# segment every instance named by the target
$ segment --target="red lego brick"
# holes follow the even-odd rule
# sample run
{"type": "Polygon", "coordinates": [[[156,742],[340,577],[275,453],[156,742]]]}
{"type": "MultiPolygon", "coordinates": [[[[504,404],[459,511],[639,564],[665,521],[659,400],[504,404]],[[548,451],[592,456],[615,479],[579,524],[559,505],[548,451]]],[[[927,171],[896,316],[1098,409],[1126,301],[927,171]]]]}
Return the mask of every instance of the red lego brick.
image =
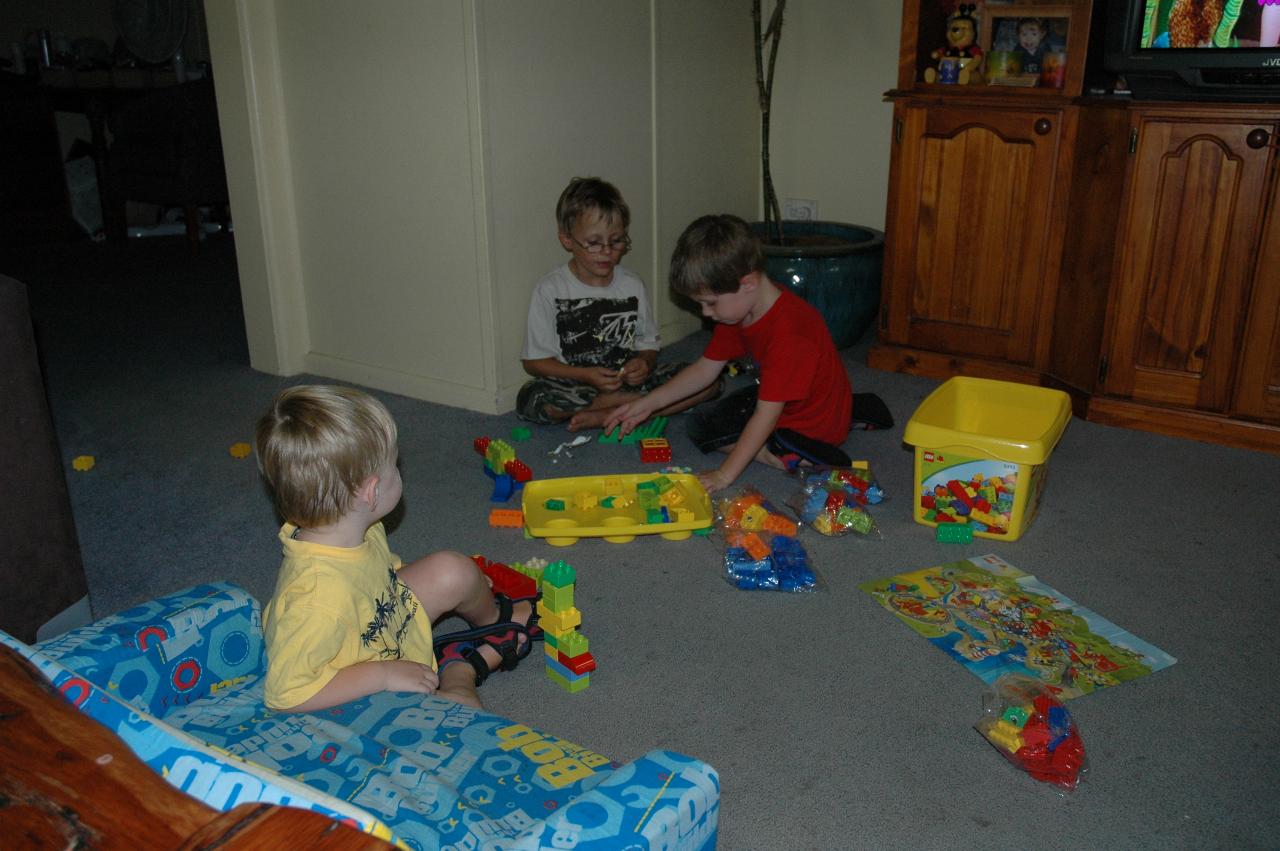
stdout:
{"type": "Polygon", "coordinates": [[[536,596],[537,592],[537,584],[535,580],[501,563],[490,561],[482,556],[472,556],[479,567],[492,582],[494,591],[502,593],[513,599],[528,598],[536,596]]]}
{"type": "Polygon", "coordinates": [[[506,462],[503,470],[517,482],[523,483],[531,480],[533,476],[531,469],[523,462],[517,459],[513,459],[506,462]]]}
{"type": "Polygon", "coordinates": [[[557,651],[557,660],[563,665],[577,675],[582,675],[595,671],[597,666],[595,660],[591,653],[585,653],[571,658],[561,652],[557,651]]]}

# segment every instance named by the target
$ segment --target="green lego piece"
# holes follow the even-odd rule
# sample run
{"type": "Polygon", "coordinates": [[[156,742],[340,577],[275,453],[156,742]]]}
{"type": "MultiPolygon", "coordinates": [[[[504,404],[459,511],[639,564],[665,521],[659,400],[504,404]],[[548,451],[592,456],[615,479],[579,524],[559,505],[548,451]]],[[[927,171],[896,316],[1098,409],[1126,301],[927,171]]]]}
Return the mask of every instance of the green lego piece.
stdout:
{"type": "Polygon", "coordinates": [[[644,439],[661,437],[667,424],[667,417],[655,417],[624,436],[620,435],[620,428],[616,428],[609,432],[602,432],[597,440],[602,443],[610,443],[633,444],[644,439]]]}
{"type": "Polygon", "coordinates": [[[692,534],[706,537],[711,535],[713,530],[712,526],[703,527],[691,530],[692,534]]]}
{"type": "Polygon", "coordinates": [[[542,593],[542,601],[547,608],[553,611],[561,611],[573,608],[574,594],[573,584],[562,586],[543,585],[542,593]]]}
{"type": "Polygon", "coordinates": [[[600,506],[606,508],[610,508],[610,509],[614,507],[615,496],[610,495],[605,497],[600,500],[600,506]]]}
{"type": "Polygon", "coordinates": [[[555,637],[554,631],[543,631],[543,639],[546,646],[557,649],[560,649],[560,642],[555,637]]]}
{"type": "Polygon", "coordinates": [[[666,476],[659,476],[652,480],[652,484],[656,487],[658,493],[661,494],[674,487],[674,483],[666,476]]]}
{"type": "Polygon", "coordinates": [[[549,667],[545,669],[547,677],[555,682],[568,692],[575,693],[587,689],[590,683],[590,679],[589,675],[583,677],[572,682],[568,681],[549,667]]]}
{"type": "Polygon", "coordinates": [[[968,544],[973,542],[973,529],[968,523],[940,523],[935,529],[935,540],[939,542],[968,544]]]}
{"type": "Polygon", "coordinates": [[[646,511],[646,522],[650,524],[659,524],[668,522],[664,517],[662,510],[659,508],[648,508],[646,511]]]}
{"type": "Polygon", "coordinates": [[[1026,708],[1018,706],[1010,706],[1006,708],[1001,717],[1005,721],[1020,729],[1024,727],[1029,718],[1029,714],[1026,708]]]}
{"type": "Polygon", "coordinates": [[[518,562],[513,562],[508,566],[520,573],[533,579],[541,585],[544,568],[526,565],[518,562]]]}
{"type": "Polygon", "coordinates": [[[571,586],[576,581],[576,574],[573,568],[563,561],[559,560],[547,566],[543,573],[544,595],[546,586],[557,587],[571,586]]]}
{"type": "Polygon", "coordinates": [[[658,493],[658,487],[655,480],[649,480],[647,481],[643,481],[636,484],[636,490],[638,494],[653,493],[658,493]]]}
{"type": "Polygon", "coordinates": [[[524,441],[530,439],[532,432],[528,427],[519,426],[512,429],[511,436],[511,440],[518,442],[524,441]]]}
{"type": "Polygon", "coordinates": [[[553,646],[560,651],[567,657],[572,658],[589,652],[589,642],[587,638],[578,631],[573,631],[557,642],[553,646]]]}
{"type": "Polygon", "coordinates": [[[565,510],[565,502],[561,499],[553,499],[555,498],[546,500],[545,506],[548,510],[561,511],[565,510]]]}

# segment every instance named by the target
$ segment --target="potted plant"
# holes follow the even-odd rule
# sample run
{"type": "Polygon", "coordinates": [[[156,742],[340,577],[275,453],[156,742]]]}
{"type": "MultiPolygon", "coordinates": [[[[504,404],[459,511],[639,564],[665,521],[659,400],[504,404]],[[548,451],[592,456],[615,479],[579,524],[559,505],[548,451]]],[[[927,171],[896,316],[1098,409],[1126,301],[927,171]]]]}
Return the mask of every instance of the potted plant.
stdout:
{"type": "Polygon", "coordinates": [[[813,304],[823,316],[838,349],[854,344],[872,322],[878,307],[883,256],[883,233],[876,229],[839,222],[798,220],[783,220],[770,169],[769,152],[772,88],[778,47],[783,27],[786,0],[776,1],[767,26],[763,23],[762,0],[752,0],[757,91],[761,116],[761,168],[765,219],[753,226],[761,238],[769,276],[813,304]]]}

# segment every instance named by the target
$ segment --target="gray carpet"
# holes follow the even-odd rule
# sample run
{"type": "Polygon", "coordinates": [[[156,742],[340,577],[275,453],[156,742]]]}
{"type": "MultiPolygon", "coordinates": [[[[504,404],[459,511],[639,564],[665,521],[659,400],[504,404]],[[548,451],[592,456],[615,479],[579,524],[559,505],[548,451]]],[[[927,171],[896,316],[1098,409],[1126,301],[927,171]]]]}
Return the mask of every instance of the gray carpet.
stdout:
{"type": "MultiPolygon", "coordinates": [[[[804,596],[735,590],[722,579],[718,552],[708,540],[641,539],[624,546],[589,540],[560,550],[487,525],[489,484],[470,445],[476,436],[507,437],[515,416],[486,416],[380,393],[399,422],[405,501],[391,522],[393,548],[407,559],[439,547],[484,553],[495,559],[564,558],[577,568],[584,631],[600,664],[589,691],[570,696],[545,679],[536,660],[486,683],[481,695],[490,709],[622,760],[659,745],[702,757],[718,768],[722,780],[721,849],[947,848],[1280,848],[1280,771],[1277,767],[1277,571],[1280,567],[1273,498],[1280,458],[1072,421],[1053,456],[1042,511],[1020,542],[943,545],[910,519],[912,455],[902,444],[902,426],[936,382],[866,369],[866,338],[845,357],[856,390],[879,393],[899,421],[895,430],[853,434],[845,449],[872,464],[890,497],[874,510],[881,536],[865,539],[803,538],[826,587],[804,596]],[[856,590],[862,581],[991,551],[1179,659],[1169,670],[1071,702],[1092,766],[1077,792],[1067,796],[1016,771],[971,728],[981,712],[981,682],[856,590]]],[[[248,369],[231,243],[222,237],[192,259],[179,239],[33,250],[0,270],[29,283],[96,616],[199,581],[230,580],[266,599],[278,564],[276,521],[251,459],[236,460],[227,448],[252,438],[253,423],[278,388],[307,378],[280,379],[248,369]],[[97,457],[93,471],[72,472],[69,460],[84,453],[97,457]]],[[[640,470],[635,447],[592,444],[555,464],[546,453],[569,436],[559,428],[537,428],[518,452],[541,478],[640,470]]],[[[741,480],[780,502],[794,485],[781,473],[754,468],[741,480]]],[[[702,465],[677,416],[668,431],[677,464],[702,465]]],[[[664,357],[696,357],[704,334],[672,345],[664,357]]]]}

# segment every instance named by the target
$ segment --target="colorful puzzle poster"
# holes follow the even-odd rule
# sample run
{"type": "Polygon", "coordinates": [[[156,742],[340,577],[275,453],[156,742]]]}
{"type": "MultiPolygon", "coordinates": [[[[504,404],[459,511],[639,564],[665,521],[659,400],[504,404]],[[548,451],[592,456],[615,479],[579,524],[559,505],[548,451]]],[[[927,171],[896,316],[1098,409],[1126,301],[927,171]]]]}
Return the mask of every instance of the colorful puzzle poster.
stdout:
{"type": "Polygon", "coordinates": [[[858,586],[898,618],[989,684],[1008,673],[1039,677],[1067,699],[1144,676],[1175,664],[1177,659],[1135,636],[994,555],[988,554],[868,582],[858,586]]]}

